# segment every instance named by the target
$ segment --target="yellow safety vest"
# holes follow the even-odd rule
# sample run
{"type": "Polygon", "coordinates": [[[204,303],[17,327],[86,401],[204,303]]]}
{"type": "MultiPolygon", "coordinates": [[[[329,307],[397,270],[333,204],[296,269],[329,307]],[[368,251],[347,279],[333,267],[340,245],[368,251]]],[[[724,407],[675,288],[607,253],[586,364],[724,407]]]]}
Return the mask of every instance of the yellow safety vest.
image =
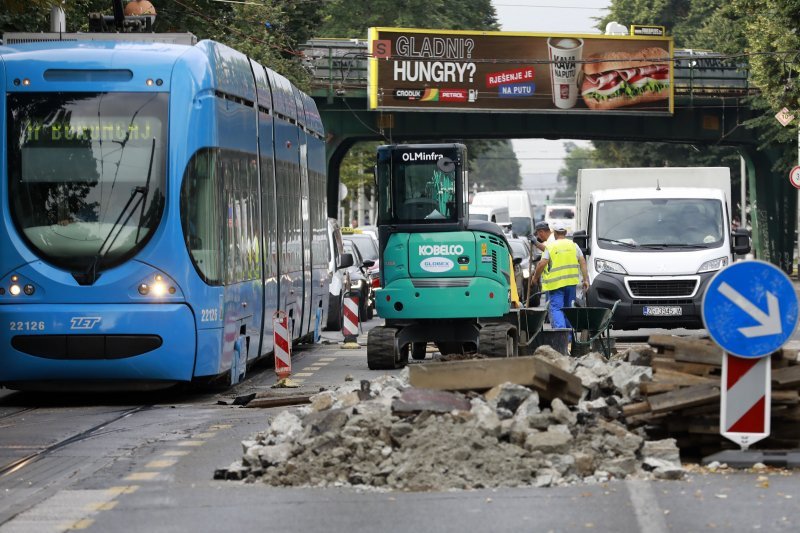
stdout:
{"type": "Polygon", "coordinates": [[[565,239],[559,239],[554,242],[547,245],[546,249],[549,254],[549,266],[542,276],[542,289],[545,291],[552,291],[567,286],[576,285],[580,282],[579,269],[579,264],[576,251],[576,246],[571,240],[565,239]]]}

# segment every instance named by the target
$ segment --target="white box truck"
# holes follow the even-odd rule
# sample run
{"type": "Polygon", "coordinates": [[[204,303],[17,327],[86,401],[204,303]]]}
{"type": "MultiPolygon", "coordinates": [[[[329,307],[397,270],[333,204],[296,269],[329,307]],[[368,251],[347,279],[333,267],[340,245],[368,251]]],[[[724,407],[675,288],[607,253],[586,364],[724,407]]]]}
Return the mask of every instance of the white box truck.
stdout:
{"type": "Polygon", "coordinates": [[[471,206],[507,206],[514,233],[520,236],[530,236],[533,232],[533,214],[530,197],[527,191],[513,190],[509,191],[489,191],[479,192],[474,195],[471,206]]]}
{"type": "Polygon", "coordinates": [[[751,248],[747,230],[731,230],[730,173],[728,167],[668,168],[581,169],[578,174],[576,206],[576,230],[572,238],[585,252],[591,285],[586,298],[587,306],[611,308],[616,300],[620,300],[612,322],[616,329],[659,328],[702,328],[701,303],[706,285],[717,271],[730,264],[734,254],[747,254],[751,248]]]}

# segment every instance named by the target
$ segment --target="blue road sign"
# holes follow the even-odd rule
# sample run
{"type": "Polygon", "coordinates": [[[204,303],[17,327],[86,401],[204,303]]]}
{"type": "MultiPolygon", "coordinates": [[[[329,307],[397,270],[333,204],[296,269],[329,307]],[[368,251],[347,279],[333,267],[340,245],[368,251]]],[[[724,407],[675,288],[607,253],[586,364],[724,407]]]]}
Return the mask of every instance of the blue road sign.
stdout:
{"type": "Polygon", "coordinates": [[[780,348],[794,332],[798,319],[798,299],[791,281],[785,273],[773,265],[762,261],[751,260],[734,263],[716,274],[708,285],[702,303],[702,314],[704,323],[712,339],[728,353],[745,358],[758,358],[771,354],[780,348]]]}

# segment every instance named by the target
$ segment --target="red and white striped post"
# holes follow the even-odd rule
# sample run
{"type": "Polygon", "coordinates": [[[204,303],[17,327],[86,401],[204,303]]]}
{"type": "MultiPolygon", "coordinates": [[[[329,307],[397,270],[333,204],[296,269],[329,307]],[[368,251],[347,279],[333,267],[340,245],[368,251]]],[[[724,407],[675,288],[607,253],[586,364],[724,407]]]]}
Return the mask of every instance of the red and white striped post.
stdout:
{"type": "Polygon", "coordinates": [[[360,329],[359,314],[359,297],[348,294],[344,297],[343,318],[343,324],[342,331],[345,343],[355,343],[360,329]]]}
{"type": "Polygon", "coordinates": [[[751,445],[769,436],[770,432],[771,396],[771,365],[769,356],[755,359],[739,357],[726,353],[723,358],[720,427],[720,431],[723,436],[737,443],[745,450],[751,445]]]}
{"type": "Polygon", "coordinates": [[[279,379],[287,379],[291,373],[291,341],[289,333],[289,317],[284,311],[276,311],[273,316],[274,342],[274,356],[275,372],[279,379]]]}

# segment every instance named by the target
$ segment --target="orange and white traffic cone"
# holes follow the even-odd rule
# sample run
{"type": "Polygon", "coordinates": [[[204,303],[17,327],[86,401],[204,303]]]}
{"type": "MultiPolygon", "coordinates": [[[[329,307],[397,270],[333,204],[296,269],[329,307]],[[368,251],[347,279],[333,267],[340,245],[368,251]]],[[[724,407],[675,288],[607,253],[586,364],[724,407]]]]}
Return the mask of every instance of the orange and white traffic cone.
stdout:
{"type": "Polygon", "coordinates": [[[288,325],[289,319],[288,315],[282,311],[276,311],[273,317],[274,339],[274,354],[275,372],[280,381],[287,378],[291,375],[291,349],[292,345],[289,336],[289,329],[288,325]]]}

